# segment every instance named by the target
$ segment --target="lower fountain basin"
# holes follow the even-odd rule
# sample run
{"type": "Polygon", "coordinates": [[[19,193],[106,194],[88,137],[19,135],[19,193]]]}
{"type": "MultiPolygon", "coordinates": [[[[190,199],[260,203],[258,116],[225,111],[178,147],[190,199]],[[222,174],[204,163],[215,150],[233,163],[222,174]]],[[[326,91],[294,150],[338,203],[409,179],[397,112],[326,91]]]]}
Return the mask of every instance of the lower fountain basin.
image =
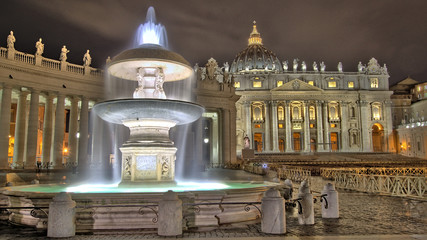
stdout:
{"type": "Polygon", "coordinates": [[[98,103],[94,105],[93,110],[95,113],[105,121],[117,124],[123,124],[123,121],[129,120],[148,119],[162,119],[174,121],[178,125],[188,124],[195,121],[200,118],[205,109],[202,106],[194,103],[176,100],[162,99],[118,99],[116,100],[111,100],[98,103]]]}

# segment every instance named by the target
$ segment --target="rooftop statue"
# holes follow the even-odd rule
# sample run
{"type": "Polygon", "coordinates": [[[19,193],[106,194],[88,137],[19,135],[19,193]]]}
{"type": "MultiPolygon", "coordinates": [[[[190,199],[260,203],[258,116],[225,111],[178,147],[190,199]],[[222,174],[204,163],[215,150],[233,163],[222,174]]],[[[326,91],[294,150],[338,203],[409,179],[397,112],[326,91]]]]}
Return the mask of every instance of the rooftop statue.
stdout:
{"type": "Polygon", "coordinates": [[[338,70],[339,72],[343,72],[343,67],[342,62],[339,62],[338,65],[338,70]]]}
{"type": "Polygon", "coordinates": [[[298,62],[299,60],[298,59],[294,59],[293,62],[293,71],[296,72],[298,67],[298,62]]]}
{"type": "Polygon", "coordinates": [[[111,59],[109,55],[106,60],[106,64],[109,64],[111,61],[111,59]]]}
{"type": "Polygon", "coordinates": [[[206,63],[206,69],[207,75],[209,80],[214,80],[215,78],[215,76],[218,65],[215,59],[211,58],[208,61],[207,65],[206,63]]]}
{"type": "Polygon", "coordinates": [[[326,66],[324,62],[322,61],[320,64],[320,68],[321,72],[325,72],[325,70],[326,66]]]}
{"type": "Polygon", "coordinates": [[[288,60],[282,62],[283,68],[283,69],[286,73],[288,70],[288,60]]]}
{"type": "Polygon", "coordinates": [[[225,62],[223,66],[225,72],[229,72],[229,66],[228,62],[225,62]]]}
{"type": "Polygon", "coordinates": [[[60,56],[59,60],[60,58],[60,61],[64,61],[64,63],[67,59],[67,53],[71,52],[66,48],[66,46],[64,45],[61,50],[60,56]]]}
{"type": "Polygon", "coordinates": [[[84,66],[90,66],[92,59],[90,55],[89,50],[87,50],[87,51],[84,55],[83,60],[84,66]]]}
{"type": "Polygon", "coordinates": [[[43,54],[44,50],[44,44],[42,42],[42,38],[40,38],[38,42],[37,40],[35,47],[36,47],[36,51],[35,55],[37,55],[41,56],[43,54]]]}
{"type": "Polygon", "coordinates": [[[358,67],[358,72],[364,72],[366,68],[366,65],[362,65],[362,64],[359,60],[358,67]]]}
{"type": "Polygon", "coordinates": [[[14,44],[16,40],[13,34],[13,31],[10,31],[10,35],[8,35],[7,40],[7,47],[10,49],[14,49],[14,44]]]}
{"type": "Polygon", "coordinates": [[[305,60],[304,62],[303,60],[301,65],[302,71],[304,71],[305,72],[307,68],[306,65],[305,60]]]}
{"type": "Polygon", "coordinates": [[[388,74],[388,70],[386,64],[384,64],[384,66],[382,68],[382,73],[386,75],[388,74]]]}
{"type": "Polygon", "coordinates": [[[316,72],[318,71],[318,67],[316,61],[314,61],[313,64],[313,71],[317,71],[316,72]]]}
{"type": "Polygon", "coordinates": [[[377,60],[375,58],[371,58],[369,62],[368,63],[367,69],[368,73],[373,74],[381,74],[381,69],[380,65],[379,65],[377,60]]]}

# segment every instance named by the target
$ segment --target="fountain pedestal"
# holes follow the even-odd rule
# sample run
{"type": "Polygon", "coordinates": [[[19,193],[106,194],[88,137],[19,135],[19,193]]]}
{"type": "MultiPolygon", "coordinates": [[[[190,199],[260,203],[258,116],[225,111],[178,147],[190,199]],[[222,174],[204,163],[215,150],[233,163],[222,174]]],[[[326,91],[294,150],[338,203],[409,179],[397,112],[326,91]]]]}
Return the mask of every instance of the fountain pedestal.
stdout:
{"type": "Polygon", "coordinates": [[[174,182],[174,174],[176,154],[177,149],[173,146],[173,142],[169,138],[169,132],[170,128],[175,126],[176,122],[172,120],[156,119],[139,119],[135,120],[127,120],[122,123],[130,129],[130,138],[120,149],[122,153],[122,179],[121,184],[130,184],[150,181],[157,182],[174,182]]]}

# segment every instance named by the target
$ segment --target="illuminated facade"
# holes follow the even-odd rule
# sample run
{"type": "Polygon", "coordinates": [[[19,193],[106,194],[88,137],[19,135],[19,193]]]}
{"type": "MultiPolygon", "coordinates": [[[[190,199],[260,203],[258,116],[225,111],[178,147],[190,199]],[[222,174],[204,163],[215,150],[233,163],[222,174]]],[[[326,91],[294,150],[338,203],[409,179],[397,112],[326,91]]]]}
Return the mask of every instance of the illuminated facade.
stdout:
{"type": "Polygon", "coordinates": [[[400,154],[407,156],[427,159],[427,83],[420,83],[408,77],[391,88],[394,92],[392,97],[393,105],[393,118],[395,133],[396,148],[400,154]]]}
{"type": "Polygon", "coordinates": [[[309,68],[305,62],[297,59],[290,63],[286,61],[280,62],[276,55],[262,44],[262,40],[255,24],[250,35],[247,48],[237,54],[230,67],[230,73],[233,77],[236,93],[240,98],[236,105],[236,133],[237,151],[243,148],[243,139],[246,135],[251,139],[250,146],[257,152],[283,152],[287,153],[298,152],[382,152],[395,151],[392,135],[391,91],[389,91],[389,77],[386,66],[381,67],[373,57],[366,66],[360,62],[356,72],[344,72],[342,64],[338,62],[337,71],[327,71],[323,61],[319,65],[315,62],[309,68]]]}

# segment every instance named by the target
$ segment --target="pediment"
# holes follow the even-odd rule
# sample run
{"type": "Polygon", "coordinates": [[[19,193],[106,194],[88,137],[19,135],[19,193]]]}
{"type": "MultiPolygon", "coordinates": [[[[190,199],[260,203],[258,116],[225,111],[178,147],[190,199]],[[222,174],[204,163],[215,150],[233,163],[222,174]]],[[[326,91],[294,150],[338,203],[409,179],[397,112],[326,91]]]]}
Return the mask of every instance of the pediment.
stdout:
{"type": "Polygon", "coordinates": [[[323,90],[315,86],[313,86],[305,82],[298,79],[294,79],[286,83],[279,87],[273,89],[270,91],[323,91],[323,90]]]}

